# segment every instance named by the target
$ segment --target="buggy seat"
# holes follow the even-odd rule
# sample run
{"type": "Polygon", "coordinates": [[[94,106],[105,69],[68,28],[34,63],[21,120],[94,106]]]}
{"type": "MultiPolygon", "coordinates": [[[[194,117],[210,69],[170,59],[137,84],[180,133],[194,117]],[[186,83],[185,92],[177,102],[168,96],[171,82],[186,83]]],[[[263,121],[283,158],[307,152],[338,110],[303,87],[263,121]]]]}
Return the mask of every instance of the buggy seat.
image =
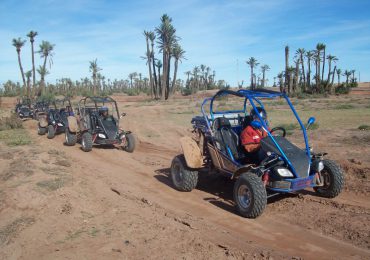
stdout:
{"type": "Polygon", "coordinates": [[[240,159],[241,156],[240,156],[238,148],[239,146],[239,139],[238,135],[234,132],[228,119],[224,117],[220,117],[215,119],[213,126],[213,128],[215,132],[215,136],[216,142],[220,144],[221,151],[223,152],[231,157],[231,156],[236,160],[240,159]]]}

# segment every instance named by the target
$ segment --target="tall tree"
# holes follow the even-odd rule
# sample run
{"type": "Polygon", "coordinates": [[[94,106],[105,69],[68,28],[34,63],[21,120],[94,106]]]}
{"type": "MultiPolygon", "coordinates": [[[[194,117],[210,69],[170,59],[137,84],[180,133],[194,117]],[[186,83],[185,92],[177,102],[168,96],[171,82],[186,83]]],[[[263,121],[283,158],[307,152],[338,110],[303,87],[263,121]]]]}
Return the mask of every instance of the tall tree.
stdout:
{"type": "Polygon", "coordinates": [[[253,78],[254,73],[253,72],[254,68],[256,68],[259,64],[255,58],[254,57],[250,57],[246,62],[250,67],[251,71],[251,89],[254,90],[255,88],[255,83],[253,79],[254,77],[253,78]]]}
{"type": "MultiPolygon", "coordinates": [[[[155,65],[156,65],[156,66],[158,70],[158,82],[159,86],[161,86],[161,79],[162,81],[161,73],[161,69],[163,65],[161,61],[161,60],[158,59],[155,65]]],[[[163,89],[160,87],[158,88],[158,92],[159,96],[161,96],[162,98],[163,92],[162,93],[163,89]]]]}
{"type": "Polygon", "coordinates": [[[341,69],[337,69],[337,73],[338,81],[337,80],[338,87],[340,84],[340,77],[342,73],[342,70],[341,69]]]}
{"type": "Polygon", "coordinates": [[[345,70],[344,75],[345,77],[346,75],[346,82],[347,88],[349,83],[349,78],[352,74],[352,72],[348,70],[345,70]]]}
{"type": "Polygon", "coordinates": [[[152,98],[155,97],[154,89],[154,85],[152,73],[152,61],[151,63],[152,56],[150,51],[149,42],[149,37],[152,32],[144,30],[144,34],[146,39],[146,43],[147,49],[146,53],[147,63],[149,71],[149,76],[151,92],[152,98]]]}
{"type": "Polygon", "coordinates": [[[30,38],[31,46],[32,63],[32,69],[33,83],[33,87],[35,87],[36,83],[36,76],[35,69],[34,52],[34,41],[35,37],[39,34],[35,31],[31,31],[26,35],[30,38]]]}
{"type": "Polygon", "coordinates": [[[324,80],[325,63],[326,59],[326,45],[322,43],[321,42],[322,53],[323,51],[322,62],[323,60],[322,72],[321,79],[324,80]]]}
{"type": "Polygon", "coordinates": [[[355,82],[355,70],[351,70],[352,76],[352,82],[355,82]]]}
{"type": "Polygon", "coordinates": [[[155,30],[157,34],[158,38],[158,46],[163,55],[163,72],[162,89],[162,95],[164,89],[164,99],[167,100],[169,95],[169,80],[171,60],[171,52],[175,43],[177,43],[177,37],[175,34],[176,30],[171,23],[172,19],[167,14],[163,14],[161,18],[161,23],[155,30]]]}
{"type": "Polygon", "coordinates": [[[289,66],[289,47],[287,44],[285,47],[285,83],[283,91],[286,92],[286,88],[288,88],[288,90],[290,90],[290,86],[288,85],[290,81],[290,79],[289,81],[290,76],[288,72],[289,66]]]}
{"type": "Polygon", "coordinates": [[[32,76],[32,71],[27,71],[25,74],[25,75],[27,79],[27,96],[30,97],[31,95],[30,90],[31,88],[30,83],[30,79],[32,76]]]}
{"type": "Polygon", "coordinates": [[[90,63],[89,70],[92,74],[93,84],[93,94],[96,95],[97,93],[97,80],[98,72],[102,69],[98,67],[97,60],[97,59],[88,62],[90,63]]]}
{"type": "MultiPolygon", "coordinates": [[[[51,67],[52,62],[53,52],[55,45],[47,41],[42,41],[42,42],[39,46],[40,50],[39,48],[38,54],[39,52],[41,57],[42,58],[44,59],[43,66],[43,70],[46,71],[46,66],[48,58],[49,58],[49,66],[51,67]]],[[[42,94],[45,86],[45,74],[43,75],[41,75],[40,86],[40,94],[42,94]]]]}
{"type": "Polygon", "coordinates": [[[21,61],[21,55],[20,57],[21,49],[24,45],[26,41],[21,39],[22,38],[17,38],[19,39],[14,39],[12,40],[12,44],[16,49],[16,50],[18,57],[18,61],[23,82],[23,86],[26,87],[26,82],[24,73],[21,61]]]}
{"type": "Polygon", "coordinates": [[[184,60],[185,58],[184,56],[185,52],[179,44],[175,44],[172,51],[172,54],[175,60],[174,67],[174,72],[172,84],[171,89],[172,89],[172,93],[176,92],[175,91],[176,75],[177,77],[178,64],[179,60],[181,63],[183,58],[184,60]]]}
{"type": "Polygon", "coordinates": [[[303,48],[299,48],[296,52],[296,54],[299,58],[299,62],[300,62],[302,68],[303,82],[303,91],[305,91],[306,83],[306,79],[304,63],[304,59],[306,52],[307,51],[303,48]]]}
{"type": "Polygon", "coordinates": [[[262,76],[262,88],[266,87],[265,86],[265,75],[266,71],[269,71],[270,69],[270,67],[269,66],[265,64],[266,65],[261,66],[262,76]]]}
{"type": "Polygon", "coordinates": [[[313,58],[314,52],[315,51],[310,51],[306,52],[307,63],[308,67],[307,76],[307,84],[310,89],[311,87],[311,62],[313,58]]]}
{"type": "MultiPolygon", "coordinates": [[[[326,47],[325,44],[321,43],[318,43],[316,46],[316,55],[315,59],[316,65],[316,88],[318,92],[320,89],[321,77],[320,79],[321,69],[321,56],[323,49],[324,51],[326,47]]],[[[325,57],[324,58],[325,60],[325,57]]]]}
{"type": "Polygon", "coordinates": [[[154,90],[156,100],[158,97],[158,88],[160,88],[160,86],[158,86],[158,82],[156,72],[155,60],[154,51],[154,41],[156,37],[154,32],[152,31],[151,31],[148,36],[151,43],[151,58],[153,71],[154,83],[154,90]]]}

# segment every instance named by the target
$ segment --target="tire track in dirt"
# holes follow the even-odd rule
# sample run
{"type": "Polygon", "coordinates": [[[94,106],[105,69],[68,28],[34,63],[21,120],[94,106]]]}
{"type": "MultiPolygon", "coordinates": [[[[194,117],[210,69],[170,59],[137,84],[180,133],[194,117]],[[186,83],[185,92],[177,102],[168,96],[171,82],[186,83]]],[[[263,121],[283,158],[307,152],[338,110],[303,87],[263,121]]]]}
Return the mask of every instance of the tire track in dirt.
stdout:
{"type": "Polygon", "coordinates": [[[265,214],[256,220],[250,220],[242,218],[235,214],[231,206],[226,204],[223,209],[207,201],[210,197],[216,201],[221,198],[200,190],[195,190],[190,193],[183,193],[175,191],[171,186],[169,179],[165,177],[172,158],[177,152],[149,143],[142,143],[142,147],[132,154],[125,153],[117,149],[108,149],[94,148],[92,152],[86,153],[81,151],[78,144],[74,147],[63,146],[63,136],[59,136],[52,140],[36,136],[34,125],[28,124],[34,138],[44,146],[50,146],[51,142],[57,149],[61,149],[80,162],[87,178],[97,178],[108,185],[121,185],[128,189],[129,193],[142,195],[169,210],[181,215],[189,214],[195,218],[194,226],[202,231],[202,235],[210,241],[223,244],[231,244],[237,248],[242,249],[252,245],[256,247],[264,247],[284,254],[297,255],[310,258],[319,252],[321,258],[349,258],[355,256],[365,258],[370,256],[369,250],[357,248],[352,245],[321,234],[317,232],[288,223],[284,219],[280,221],[270,214],[265,214]],[[145,164],[146,159],[149,163],[145,164]]]}

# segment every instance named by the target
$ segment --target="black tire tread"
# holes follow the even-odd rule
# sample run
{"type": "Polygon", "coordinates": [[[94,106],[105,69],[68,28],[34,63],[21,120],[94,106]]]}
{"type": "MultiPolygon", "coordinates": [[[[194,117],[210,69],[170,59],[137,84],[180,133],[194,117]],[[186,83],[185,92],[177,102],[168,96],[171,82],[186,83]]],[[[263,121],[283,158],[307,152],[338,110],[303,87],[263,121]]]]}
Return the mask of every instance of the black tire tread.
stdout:
{"type": "Polygon", "coordinates": [[[266,190],[264,186],[260,177],[251,172],[247,172],[239,176],[238,180],[235,182],[233,194],[236,207],[238,211],[243,217],[252,218],[256,218],[262,214],[267,204],[267,195],[266,190]],[[237,194],[238,188],[241,182],[246,182],[250,184],[248,187],[252,189],[252,194],[254,198],[251,209],[247,212],[242,210],[239,206],[237,202],[237,194]]]}
{"type": "Polygon", "coordinates": [[[38,135],[45,135],[47,131],[48,130],[44,127],[38,126],[38,135]]]}
{"type": "MultiPolygon", "coordinates": [[[[92,150],[93,143],[92,139],[92,135],[88,132],[84,132],[86,133],[83,133],[81,138],[83,139],[85,143],[85,147],[82,145],[82,149],[84,152],[88,152],[92,150]]],[[[82,144],[82,142],[80,143],[82,144]]]]}
{"type": "Polygon", "coordinates": [[[53,139],[55,136],[55,130],[53,126],[51,125],[48,126],[47,134],[47,138],[49,139],[53,139]]]}
{"type": "Polygon", "coordinates": [[[67,138],[66,139],[66,145],[70,146],[74,146],[76,144],[77,140],[77,135],[70,132],[68,128],[65,131],[65,135],[69,137],[67,138]],[[68,142],[67,140],[68,138],[68,142]]]}
{"type": "Polygon", "coordinates": [[[171,178],[174,185],[179,191],[189,192],[195,188],[198,182],[198,172],[192,170],[186,166],[186,161],[184,157],[184,155],[177,155],[173,160],[171,166],[171,178]],[[181,185],[176,185],[174,178],[175,178],[172,173],[172,168],[175,163],[179,163],[182,171],[183,173],[183,179],[182,183],[179,184],[181,185]]]}
{"type": "Polygon", "coordinates": [[[124,150],[127,152],[132,153],[134,151],[136,144],[135,140],[135,136],[131,133],[127,134],[126,135],[127,146],[124,147],[124,150]]]}
{"type": "Polygon", "coordinates": [[[334,178],[332,178],[332,184],[330,188],[324,190],[319,187],[317,187],[314,189],[320,196],[328,198],[333,198],[339,195],[341,192],[343,188],[344,184],[344,173],[340,166],[336,163],[334,161],[326,159],[327,160],[323,160],[324,165],[324,169],[328,168],[333,175],[334,173],[334,178]]]}

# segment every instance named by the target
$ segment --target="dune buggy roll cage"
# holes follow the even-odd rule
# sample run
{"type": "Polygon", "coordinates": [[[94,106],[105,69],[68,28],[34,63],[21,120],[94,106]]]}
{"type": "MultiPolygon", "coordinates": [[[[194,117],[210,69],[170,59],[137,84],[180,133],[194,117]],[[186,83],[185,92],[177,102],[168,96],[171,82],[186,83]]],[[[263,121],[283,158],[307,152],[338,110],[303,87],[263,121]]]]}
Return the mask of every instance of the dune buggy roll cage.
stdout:
{"type": "Polygon", "coordinates": [[[65,98],[63,99],[57,99],[53,101],[52,100],[52,105],[53,105],[55,109],[65,108],[66,106],[70,106],[72,109],[71,103],[69,98],[65,98]],[[57,106],[61,104],[60,108],[57,106]],[[66,104],[68,105],[65,105],[66,104]]]}
{"type": "MultiPolygon", "coordinates": [[[[268,135],[271,139],[276,147],[282,155],[282,159],[287,163],[292,170],[293,175],[297,178],[299,178],[297,173],[289,159],[287,157],[283,150],[270,132],[268,127],[258,112],[255,102],[260,106],[264,108],[263,104],[260,99],[263,98],[276,98],[280,97],[285,99],[296,118],[301,128],[304,137],[306,154],[309,161],[309,165],[311,165],[311,156],[310,149],[307,136],[307,132],[305,127],[297,113],[293,105],[290,100],[286,94],[270,90],[263,89],[253,90],[241,89],[237,91],[227,90],[221,90],[217,92],[214,96],[210,98],[206,98],[203,102],[201,106],[201,110],[207,126],[207,130],[212,137],[214,136],[211,126],[210,120],[214,121],[216,114],[229,114],[242,113],[246,116],[248,115],[247,110],[247,102],[249,101],[261,122],[263,129],[268,135]],[[215,99],[227,95],[232,95],[244,98],[243,110],[213,111],[213,103],[215,99]],[[209,110],[210,115],[210,119],[205,111],[205,105],[210,102],[209,110]]],[[[234,158],[230,158],[236,163],[234,158]]]]}
{"type": "Polygon", "coordinates": [[[80,113],[84,114],[82,116],[86,115],[85,114],[85,109],[81,109],[81,107],[88,108],[92,108],[96,110],[97,113],[98,111],[101,106],[98,106],[98,103],[102,104],[102,106],[103,106],[107,104],[114,104],[115,110],[117,114],[117,118],[115,119],[117,122],[118,125],[120,117],[118,108],[117,103],[115,100],[110,97],[86,97],[80,100],[78,105],[80,113]],[[86,102],[90,103],[89,102],[90,99],[94,105],[94,107],[86,106],[86,102]]]}

